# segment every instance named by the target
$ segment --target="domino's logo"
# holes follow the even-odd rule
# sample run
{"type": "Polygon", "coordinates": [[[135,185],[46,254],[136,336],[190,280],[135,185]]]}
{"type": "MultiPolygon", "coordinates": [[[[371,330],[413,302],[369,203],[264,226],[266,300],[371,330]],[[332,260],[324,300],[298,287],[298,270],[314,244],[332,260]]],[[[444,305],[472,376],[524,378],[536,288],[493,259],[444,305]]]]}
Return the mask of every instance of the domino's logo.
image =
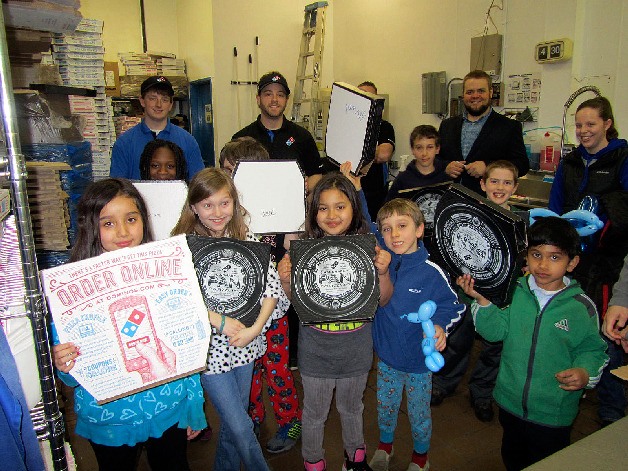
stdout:
{"type": "Polygon", "coordinates": [[[134,309],[127,320],[127,321],[121,329],[121,333],[129,337],[133,337],[139,328],[140,325],[145,316],[144,313],[136,309],[134,309]]]}
{"type": "Polygon", "coordinates": [[[292,145],[295,141],[294,137],[290,137],[286,142],[286,144],[288,147],[292,145]]]}

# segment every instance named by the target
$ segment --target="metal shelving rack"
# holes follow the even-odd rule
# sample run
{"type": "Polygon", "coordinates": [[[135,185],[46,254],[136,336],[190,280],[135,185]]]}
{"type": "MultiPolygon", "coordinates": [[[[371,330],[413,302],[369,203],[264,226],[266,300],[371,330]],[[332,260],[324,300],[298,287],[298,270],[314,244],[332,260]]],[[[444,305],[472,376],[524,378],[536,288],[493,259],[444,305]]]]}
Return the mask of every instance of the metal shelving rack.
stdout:
{"type": "MultiPolygon", "coordinates": [[[[35,246],[26,190],[26,166],[19,139],[5,27],[4,16],[0,13],[0,108],[4,138],[1,146],[6,147],[6,157],[0,154],[0,178],[9,180],[12,209],[17,225],[25,288],[25,297],[24,302],[25,312],[32,324],[37,357],[38,369],[42,393],[42,401],[31,412],[35,429],[40,440],[49,440],[54,470],[63,471],[68,469],[64,445],[64,423],[58,405],[46,318],[46,307],[40,283],[35,251],[35,246]]],[[[0,305],[0,313],[6,311],[0,305]]]]}

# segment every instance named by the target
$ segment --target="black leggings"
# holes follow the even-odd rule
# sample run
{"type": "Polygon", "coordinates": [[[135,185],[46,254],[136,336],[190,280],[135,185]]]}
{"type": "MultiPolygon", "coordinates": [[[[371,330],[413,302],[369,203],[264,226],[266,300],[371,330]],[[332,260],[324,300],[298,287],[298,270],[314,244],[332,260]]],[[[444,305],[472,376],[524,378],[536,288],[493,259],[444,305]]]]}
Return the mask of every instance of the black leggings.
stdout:
{"type": "Polygon", "coordinates": [[[146,449],[149,463],[152,471],[189,471],[186,453],[187,443],[187,429],[180,429],[175,425],[165,431],[160,438],[151,438],[134,446],[123,445],[119,446],[106,446],[89,441],[95,453],[100,471],[135,471],[142,447],[146,449]]]}

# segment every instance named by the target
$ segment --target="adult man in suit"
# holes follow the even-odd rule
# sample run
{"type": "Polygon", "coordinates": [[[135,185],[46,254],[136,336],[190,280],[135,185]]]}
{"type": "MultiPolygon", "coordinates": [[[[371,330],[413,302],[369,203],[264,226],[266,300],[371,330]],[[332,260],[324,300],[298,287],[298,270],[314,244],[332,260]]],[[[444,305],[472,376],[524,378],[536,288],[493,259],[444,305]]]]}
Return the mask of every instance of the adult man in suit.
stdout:
{"type": "Polygon", "coordinates": [[[438,159],[447,162],[446,173],[458,183],[482,195],[484,194],[480,187],[480,180],[488,164],[497,160],[508,160],[518,168],[520,177],[526,174],[529,169],[529,163],[525,150],[521,124],[494,111],[491,106],[492,90],[492,81],[490,76],[481,70],[475,70],[465,76],[463,84],[463,101],[465,109],[463,115],[446,119],[441,124],[439,131],[441,142],[441,147],[438,159]]]}
{"type": "MultiPolygon", "coordinates": [[[[523,141],[522,127],[520,123],[509,119],[493,110],[491,106],[492,90],[492,81],[490,76],[481,70],[473,70],[463,78],[463,102],[465,109],[463,115],[446,119],[441,124],[439,132],[441,140],[440,152],[438,158],[447,164],[445,172],[458,183],[482,195],[480,181],[488,164],[498,160],[508,160],[518,168],[519,176],[525,175],[530,168],[523,141]]],[[[432,405],[439,405],[446,396],[453,393],[464,375],[468,366],[470,353],[476,333],[468,310],[465,319],[449,337],[448,347],[444,353],[446,367],[433,377],[432,405]]],[[[482,339],[483,348],[469,381],[470,400],[478,419],[487,422],[493,420],[492,393],[499,368],[502,343],[490,343],[482,339]]]]}

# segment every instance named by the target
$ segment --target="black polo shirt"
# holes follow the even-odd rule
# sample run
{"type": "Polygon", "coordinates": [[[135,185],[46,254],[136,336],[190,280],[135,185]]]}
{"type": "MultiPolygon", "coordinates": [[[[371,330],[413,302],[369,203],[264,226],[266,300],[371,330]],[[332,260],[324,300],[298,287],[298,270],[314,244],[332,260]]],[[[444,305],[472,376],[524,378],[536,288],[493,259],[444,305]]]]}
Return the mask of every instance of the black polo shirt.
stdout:
{"type": "Polygon", "coordinates": [[[252,137],[262,144],[268,151],[271,159],[296,159],[306,176],[322,173],[322,162],[314,140],[308,130],[290,121],[284,117],[282,127],[272,132],[273,136],[272,140],[268,130],[264,126],[261,122],[261,115],[258,115],[258,119],[233,135],[233,139],[246,136],[252,137]]]}

